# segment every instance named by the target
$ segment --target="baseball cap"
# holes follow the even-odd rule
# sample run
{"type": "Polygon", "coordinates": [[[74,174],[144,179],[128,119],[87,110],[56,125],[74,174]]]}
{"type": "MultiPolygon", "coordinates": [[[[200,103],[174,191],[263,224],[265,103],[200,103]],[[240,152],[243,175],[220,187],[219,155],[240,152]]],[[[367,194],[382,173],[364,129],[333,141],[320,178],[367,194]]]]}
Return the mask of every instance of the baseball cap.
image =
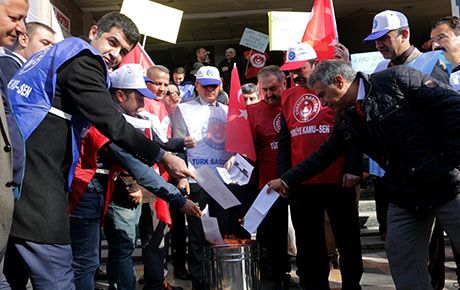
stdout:
{"type": "Polygon", "coordinates": [[[317,58],[317,55],[315,51],[312,46],[306,43],[298,43],[296,46],[288,48],[285,54],[285,63],[279,69],[283,71],[294,70],[301,68],[305,65],[308,60],[312,60],[317,58]]]}
{"type": "Polygon", "coordinates": [[[126,64],[121,67],[111,73],[110,72],[111,86],[112,88],[125,89],[134,89],[144,96],[150,99],[155,99],[156,97],[147,87],[145,83],[144,75],[142,66],[139,64],[126,64]]]}
{"type": "Polygon", "coordinates": [[[220,85],[221,81],[219,72],[217,68],[212,66],[204,66],[200,68],[199,69],[196,74],[196,78],[199,82],[200,84],[204,86],[211,85],[220,85]]]}
{"type": "Polygon", "coordinates": [[[405,15],[397,11],[385,10],[375,15],[373,21],[373,25],[371,34],[366,37],[363,41],[370,41],[375,40],[383,36],[392,30],[398,29],[404,27],[408,27],[408,21],[405,15]]]}

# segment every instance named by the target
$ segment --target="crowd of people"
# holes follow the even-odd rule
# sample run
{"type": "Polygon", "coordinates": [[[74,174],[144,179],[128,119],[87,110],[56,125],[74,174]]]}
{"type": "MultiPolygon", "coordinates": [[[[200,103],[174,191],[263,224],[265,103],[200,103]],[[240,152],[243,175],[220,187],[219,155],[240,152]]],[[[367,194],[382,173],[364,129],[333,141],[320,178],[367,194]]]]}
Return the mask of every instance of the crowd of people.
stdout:
{"type": "Polygon", "coordinates": [[[261,278],[272,282],[273,289],[288,289],[291,284],[291,257],[288,253],[289,217],[295,230],[297,275],[301,289],[329,290],[330,258],[338,256],[343,290],[361,289],[360,282],[363,272],[356,186],[362,179],[364,154],[370,158],[369,170],[374,184],[381,238],[385,241],[391,274],[397,289],[444,289],[444,230],[451,241],[456,262],[460,265],[460,187],[460,119],[456,115],[460,109],[460,18],[446,17],[432,23],[430,41],[431,51],[421,52],[411,44],[409,22],[401,12],[386,10],[375,15],[371,33],[363,41],[371,41],[384,58],[370,75],[352,70],[348,49],[342,43],[335,46],[335,60],[318,60],[317,53],[309,44],[299,43],[288,49],[283,66],[269,65],[261,68],[254,83],[244,81],[240,89],[257,155],[254,172],[248,184],[227,186],[242,204],[225,210],[195,180],[194,170],[206,165],[215,171],[217,167],[232,167],[235,154],[225,149],[231,71],[234,65],[243,73],[244,65],[230,46],[225,52],[225,60],[213,67],[206,48],[197,46],[195,59],[185,66],[172,69],[156,64],[146,70],[139,64],[119,64],[139,40],[139,31],[131,19],[119,13],[107,14],[91,27],[86,39],[71,37],[55,44],[53,29],[39,22],[24,23],[29,4],[27,0],[0,0],[0,132],[0,289],[25,289],[29,281],[34,289],[95,289],[94,277],[100,265],[101,229],[107,241],[107,278],[110,289],[136,289],[138,283],[145,289],[180,289],[165,282],[165,266],[170,244],[174,277],[192,281],[193,290],[207,290],[204,251],[207,244],[200,218],[205,207],[217,219],[221,233],[227,238],[248,239],[252,236],[241,227],[241,220],[261,189],[267,184],[280,195],[257,230],[256,239],[259,245],[261,278]],[[131,257],[139,239],[142,250],[143,276],[138,282],[131,257]]]}

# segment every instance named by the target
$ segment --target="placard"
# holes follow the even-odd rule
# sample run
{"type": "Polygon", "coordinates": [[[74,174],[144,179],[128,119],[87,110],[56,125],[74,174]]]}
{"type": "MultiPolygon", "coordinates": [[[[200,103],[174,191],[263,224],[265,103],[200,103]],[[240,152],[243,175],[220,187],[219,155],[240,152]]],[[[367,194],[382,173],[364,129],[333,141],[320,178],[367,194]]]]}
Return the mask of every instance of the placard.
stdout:
{"type": "Polygon", "coordinates": [[[275,50],[286,51],[288,48],[293,46],[301,41],[311,14],[310,12],[296,12],[274,11],[268,12],[269,34],[270,50],[275,50]]]}
{"type": "Polygon", "coordinates": [[[253,30],[249,28],[245,28],[244,32],[239,44],[260,52],[265,52],[266,49],[269,41],[269,36],[263,33],[253,30]]]}
{"type": "Polygon", "coordinates": [[[179,30],[183,14],[183,11],[148,0],[124,0],[120,12],[132,19],[137,26],[141,34],[156,38],[168,42],[175,44],[176,43],[179,30]]]}
{"type": "Polygon", "coordinates": [[[356,71],[360,71],[369,74],[373,73],[379,62],[380,62],[384,59],[381,53],[377,51],[373,52],[371,52],[359,53],[351,54],[351,64],[352,68],[356,71]]]}

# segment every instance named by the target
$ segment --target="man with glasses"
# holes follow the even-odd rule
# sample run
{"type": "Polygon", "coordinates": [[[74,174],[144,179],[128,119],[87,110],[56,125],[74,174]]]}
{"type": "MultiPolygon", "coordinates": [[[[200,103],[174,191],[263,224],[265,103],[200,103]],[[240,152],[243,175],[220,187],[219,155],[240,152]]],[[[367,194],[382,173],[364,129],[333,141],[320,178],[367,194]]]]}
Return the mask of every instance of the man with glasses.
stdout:
{"type": "Polygon", "coordinates": [[[172,115],[176,109],[178,104],[181,100],[179,88],[176,84],[173,83],[169,84],[168,89],[166,93],[166,95],[162,100],[169,114],[172,115]]]}
{"type": "MultiPolygon", "coordinates": [[[[224,150],[224,136],[227,119],[228,107],[216,101],[219,91],[219,87],[221,80],[219,72],[216,67],[208,66],[203,66],[197,71],[195,86],[198,93],[198,98],[189,102],[179,104],[173,117],[172,121],[173,137],[184,137],[189,135],[196,139],[196,146],[186,150],[186,157],[189,164],[196,168],[206,165],[213,169],[217,175],[216,167],[222,167],[231,154],[224,150]]],[[[205,289],[204,283],[203,254],[205,240],[201,222],[199,218],[187,216],[189,228],[189,258],[188,262],[190,271],[192,274],[192,283],[195,290],[205,289]]],[[[224,214],[223,208],[219,205],[196,183],[190,180],[190,199],[198,203],[201,209],[209,204],[210,215],[221,219],[222,214],[224,214]]],[[[179,181],[179,186],[188,188],[187,178],[179,181]]]]}

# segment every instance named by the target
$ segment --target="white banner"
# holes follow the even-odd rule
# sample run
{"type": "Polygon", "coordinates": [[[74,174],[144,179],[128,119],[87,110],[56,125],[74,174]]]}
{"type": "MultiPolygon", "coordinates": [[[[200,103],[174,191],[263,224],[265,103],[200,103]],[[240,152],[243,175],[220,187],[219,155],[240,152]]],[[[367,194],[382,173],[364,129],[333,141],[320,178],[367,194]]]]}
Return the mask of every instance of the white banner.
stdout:
{"type": "Polygon", "coordinates": [[[269,32],[270,42],[270,50],[286,51],[288,48],[293,46],[301,41],[311,14],[310,12],[284,12],[272,11],[268,13],[269,32]]]}
{"type": "Polygon", "coordinates": [[[148,0],[124,0],[120,12],[131,18],[138,28],[141,34],[156,38],[168,42],[175,44],[176,42],[183,14],[183,11],[148,0]]]}

